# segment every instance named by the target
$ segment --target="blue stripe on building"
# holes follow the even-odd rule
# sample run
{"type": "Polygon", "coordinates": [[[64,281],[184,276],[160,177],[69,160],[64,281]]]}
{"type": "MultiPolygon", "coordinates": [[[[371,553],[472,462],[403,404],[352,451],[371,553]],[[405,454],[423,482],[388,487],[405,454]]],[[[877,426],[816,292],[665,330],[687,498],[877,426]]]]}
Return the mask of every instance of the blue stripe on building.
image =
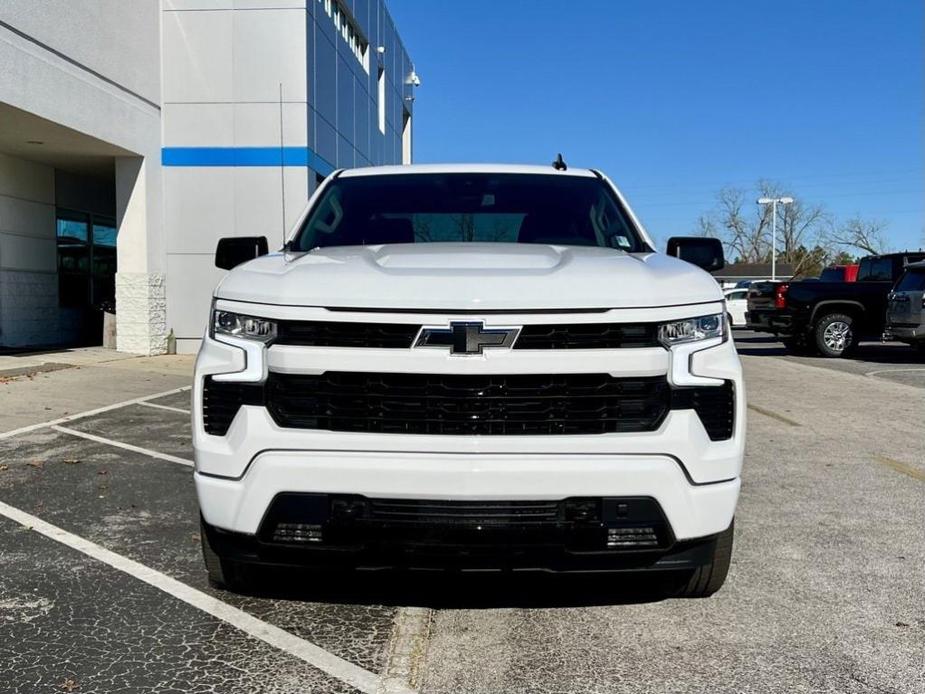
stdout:
{"type": "Polygon", "coordinates": [[[163,166],[178,167],[228,167],[241,166],[262,167],[301,166],[308,167],[325,177],[334,171],[335,167],[308,147],[281,147],[163,147],[161,154],[161,162],[163,166]]]}

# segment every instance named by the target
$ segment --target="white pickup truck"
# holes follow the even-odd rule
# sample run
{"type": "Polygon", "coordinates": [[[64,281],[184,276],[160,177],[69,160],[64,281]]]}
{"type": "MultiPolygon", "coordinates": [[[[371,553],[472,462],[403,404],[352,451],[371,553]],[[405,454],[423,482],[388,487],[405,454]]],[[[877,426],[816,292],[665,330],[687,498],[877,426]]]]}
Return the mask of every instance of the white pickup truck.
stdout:
{"type": "Polygon", "coordinates": [[[201,511],[203,552],[212,583],[245,591],[261,576],[260,566],[657,571],[682,596],[709,596],[723,584],[729,564],[745,437],[745,396],[739,359],[730,338],[722,290],[706,271],[723,267],[722,247],[714,239],[673,238],[666,254],[659,253],[615,186],[597,170],[490,165],[412,166],[338,170],[320,185],[281,251],[268,254],[264,237],[221,239],[215,263],[230,270],[215,291],[212,312],[196,365],[193,398],[195,481],[201,511]]]}

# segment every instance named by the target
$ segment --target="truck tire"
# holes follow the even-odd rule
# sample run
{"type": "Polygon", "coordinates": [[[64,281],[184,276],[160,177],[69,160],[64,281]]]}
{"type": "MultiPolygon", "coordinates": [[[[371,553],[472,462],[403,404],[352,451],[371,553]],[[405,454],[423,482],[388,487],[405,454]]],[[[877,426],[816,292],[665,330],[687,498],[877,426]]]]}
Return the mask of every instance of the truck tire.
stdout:
{"type": "Polygon", "coordinates": [[[680,587],[676,594],[678,597],[697,598],[704,598],[709,597],[719,590],[725,581],[730,565],[733,545],[734,525],[734,519],[729,527],[715,537],[712,557],[710,562],[696,569],[680,587]]]}
{"type": "Polygon", "coordinates": [[[209,540],[209,529],[202,518],[200,518],[200,536],[203,559],[206,567],[209,585],[215,588],[224,589],[239,593],[248,593],[253,591],[255,584],[251,572],[244,566],[238,563],[220,556],[214,549],[209,540]]]}
{"type": "Polygon", "coordinates": [[[854,331],[854,319],[849,315],[842,313],[835,312],[826,314],[817,320],[813,329],[813,333],[815,345],[822,356],[835,358],[842,357],[850,353],[857,343],[857,338],[854,331]]]}

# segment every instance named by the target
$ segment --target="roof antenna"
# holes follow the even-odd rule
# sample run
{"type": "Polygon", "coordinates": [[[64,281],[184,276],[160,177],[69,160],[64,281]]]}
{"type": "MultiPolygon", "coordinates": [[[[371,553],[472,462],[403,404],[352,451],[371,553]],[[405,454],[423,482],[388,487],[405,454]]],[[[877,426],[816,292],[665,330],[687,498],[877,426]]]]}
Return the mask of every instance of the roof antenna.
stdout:
{"type": "Polygon", "coordinates": [[[561,153],[559,153],[556,159],[552,164],[553,168],[558,171],[564,171],[568,168],[563,158],[561,153]]]}

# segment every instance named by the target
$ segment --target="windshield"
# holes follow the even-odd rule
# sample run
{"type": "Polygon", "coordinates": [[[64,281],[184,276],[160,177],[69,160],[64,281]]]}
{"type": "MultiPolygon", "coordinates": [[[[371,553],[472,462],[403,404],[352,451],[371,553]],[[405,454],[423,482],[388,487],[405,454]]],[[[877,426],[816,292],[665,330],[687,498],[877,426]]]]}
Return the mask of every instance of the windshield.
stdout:
{"type": "Polygon", "coordinates": [[[636,253],[650,250],[640,237],[608,185],[597,177],[531,174],[401,174],[337,178],[329,183],[318,203],[290,244],[291,251],[307,251],[317,247],[438,242],[491,242],[553,244],[607,247],[636,253]]]}

